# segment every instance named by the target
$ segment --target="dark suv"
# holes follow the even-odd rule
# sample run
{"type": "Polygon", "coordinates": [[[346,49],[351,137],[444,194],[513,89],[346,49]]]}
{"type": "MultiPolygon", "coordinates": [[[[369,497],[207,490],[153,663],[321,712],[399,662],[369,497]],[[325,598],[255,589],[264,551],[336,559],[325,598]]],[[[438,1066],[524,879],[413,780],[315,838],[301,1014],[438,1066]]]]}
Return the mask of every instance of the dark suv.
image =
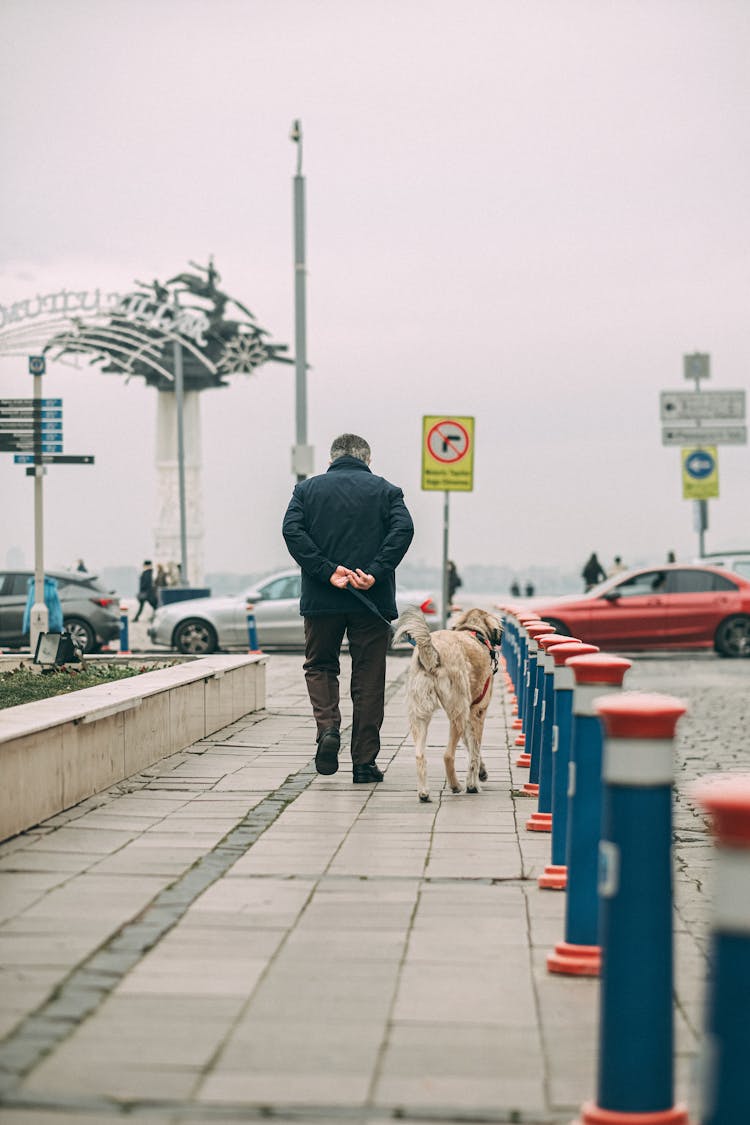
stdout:
{"type": "MultiPolygon", "coordinates": [[[[45,570],[45,577],[55,578],[63,612],[65,627],[79,643],[84,652],[97,652],[102,645],[119,636],[119,599],[115,593],[106,589],[96,576],[81,572],[45,570]]],[[[35,573],[30,570],[0,571],[0,646],[21,648],[29,645],[29,635],[22,632],[24,612],[28,595],[29,581],[35,573]]]]}

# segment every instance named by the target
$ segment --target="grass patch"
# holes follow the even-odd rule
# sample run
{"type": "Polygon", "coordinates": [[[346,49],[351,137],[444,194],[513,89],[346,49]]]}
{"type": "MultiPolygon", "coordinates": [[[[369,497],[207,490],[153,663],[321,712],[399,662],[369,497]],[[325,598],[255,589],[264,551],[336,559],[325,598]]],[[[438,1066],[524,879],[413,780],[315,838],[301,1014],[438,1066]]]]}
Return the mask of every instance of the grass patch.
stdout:
{"type": "MultiPolygon", "coordinates": [[[[65,665],[40,673],[22,665],[11,671],[0,673],[0,709],[18,705],[116,681],[156,669],[157,665],[128,666],[120,664],[98,664],[87,665],[81,670],[65,665]]],[[[157,666],[168,667],[170,663],[157,666]]]]}

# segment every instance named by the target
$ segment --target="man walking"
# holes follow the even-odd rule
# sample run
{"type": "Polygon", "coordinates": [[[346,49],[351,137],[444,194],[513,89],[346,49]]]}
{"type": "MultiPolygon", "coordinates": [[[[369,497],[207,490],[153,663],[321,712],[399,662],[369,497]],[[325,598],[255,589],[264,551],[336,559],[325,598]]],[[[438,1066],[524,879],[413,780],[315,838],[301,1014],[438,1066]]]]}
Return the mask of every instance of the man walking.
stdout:
{"type": "Polygon", "coordinates": [[[133,623],[137,622],[145,604],[148,603],[151,607],[153,616],[157,606],[157,599],[153,576],[153,568],[151,560],[144,560],[143,567],[139,579],[139,587],[137,595],[138,601],[138,609],[133,619],[133,623]]]}
{"type": "Polygon", "coordinates": [[[346,632],[352,664],[351,687],[353,714],[351,745],[354,784],[381,781],[384,776],[376,764],[384,709],[386,655],[390,640],[389,621],[396,618],[395,571],[411,543],[414,529],[401,489],[370,471],[371,450],[367,442],[359,436],[345,433],[332,442],[328,472],[297,483],[283,521],[283,535],[290,553],[302,569],[301,613],[304,618],[306,644],[304,672],[317,729],[316,769],[325,776],[337,772],[340,741],[339,676],[341,643],[346,632]]]}

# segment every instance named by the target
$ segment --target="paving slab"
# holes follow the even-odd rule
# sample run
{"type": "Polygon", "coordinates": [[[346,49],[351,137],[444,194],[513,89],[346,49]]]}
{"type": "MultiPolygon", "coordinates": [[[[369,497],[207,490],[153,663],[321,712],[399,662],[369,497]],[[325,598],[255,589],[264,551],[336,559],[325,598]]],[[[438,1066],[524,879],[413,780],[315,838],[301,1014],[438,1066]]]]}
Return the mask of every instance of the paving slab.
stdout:
{"type": "MultiPolygon", "coordinates": [[[[441,772],[447,721],[437,715],[429,736],[431,804],[419,803],[405,692],[407,659],[390,656],[381,762],[388,772],[382,785],[352,786],[348,736],[351,708],[346,697],[339,773],[322,779],[315,774],[313,729],[298,655],[268,659],[268,706],[0,847],[0,1124],[5,1125],[79,1125],[127,1119],[173,1125],[272,1118],[304,1125],[326,1121],[381,1125],[399,1115],[426,1125],[466,1120],[566,1125],[595,1092],[599,981],[548,974],[545,955],[564,935],[565,895],[539,889],[536,878],[549,860],[550,837],[524,829],[535,802],[519,795],[529,773],[517,767],[509,707],[498,679],[482,749],[490,778],[479,795],[447,793],[441,772]]],[[[675,833],[676,1096],[697,1105],[696,1070],[703,1015],[713,847],[686,791],[708,763],[741,763],[742,724],[734,723],[726,748],[717,747],[715,727],[749,677],[734,661],[728,675],[695,692],[695,725],[682,750],[675,833]]],[[[680,682],[680,669],[658,664],[639,672],[641,682],[668,691],[680,682]]]]}

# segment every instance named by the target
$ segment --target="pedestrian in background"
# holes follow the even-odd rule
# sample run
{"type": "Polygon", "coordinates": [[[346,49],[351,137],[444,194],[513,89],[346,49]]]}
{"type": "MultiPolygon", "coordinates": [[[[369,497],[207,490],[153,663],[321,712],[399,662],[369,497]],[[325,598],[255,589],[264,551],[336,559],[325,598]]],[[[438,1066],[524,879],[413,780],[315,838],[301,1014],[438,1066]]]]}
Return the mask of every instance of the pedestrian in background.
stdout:
{"type": "Polygon", "coordinates": [[[582,571],[582,575],[585,591],[589,590],[599,582],[606,578],[606,573],[601,565],[595,552],[592,552],[582,571]]]}
{"type": "Polygon", "coordinates": [[[525,596],[530,597],[534,596],[535,590],[535,586],[531,581],[527,581],[525,588],[525,596]]]}
{"type": "Polygon", "coordinates": [[[613,560],[613,564],[609,569],[607,577],[612,577],[626,570],[626,566],[622,562],[621,556],[615,555],[613,560]]]}
{"type": "Polygon", "coordinates": [[[458,574],[455,562],[452,560],[448,560],[447,565],[447,574],[448,596],[449,603],[452,603],[453,599],[458,588],[462,586],[462,580],[458,574]]]}
{"type": "Polygon", "coordinates": [[[512,596],[517,597],[521,595],[521,589],[520,585],[518,581],[514,579],[512,583],[510,588],[510,592],[512,596]]]}
{"type": "Polygon", "coordinates": [[[157,603],[157,599],[153,576],[153,566],[151,560],[144,560],[143,567],[139,579],[139,586],[137,595],[138,601],[138,609],[133,619],[133,623],[137,622],[143,609],[144,605],[148,603],[152,609],[152,616],[156,609],[157,603]]]}
{"type": "Polygon", "coordinates": [[[282,532],[289,551],[302,570],[300,612],[304,619],[306,684],[317,728],[316,770],[325,775],[337,773],[340,742],[339,674],[341,642],[347,634],[351,659],[351,695],[353,707],[351,750],[354,783],[379,782],[384,775],[377,765],[384,708],[386,656],[392,634],[388,623],[398,616],[395,598],[395,571],[413,539],[414,527],[400,488],[370,471],[370,445],[357,435],[344,434],[333,440],[328,471],[297,483],[283,520],[282,532]]]}

